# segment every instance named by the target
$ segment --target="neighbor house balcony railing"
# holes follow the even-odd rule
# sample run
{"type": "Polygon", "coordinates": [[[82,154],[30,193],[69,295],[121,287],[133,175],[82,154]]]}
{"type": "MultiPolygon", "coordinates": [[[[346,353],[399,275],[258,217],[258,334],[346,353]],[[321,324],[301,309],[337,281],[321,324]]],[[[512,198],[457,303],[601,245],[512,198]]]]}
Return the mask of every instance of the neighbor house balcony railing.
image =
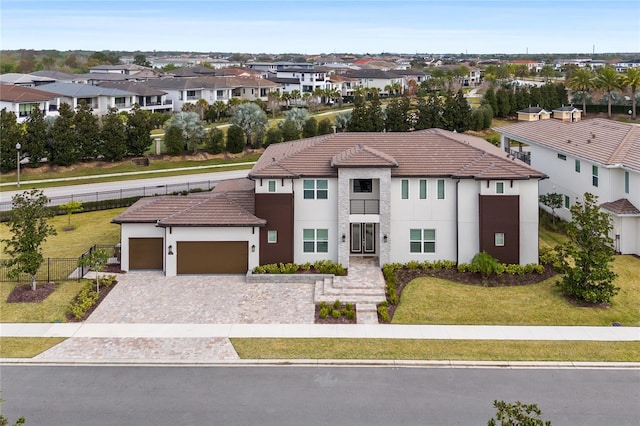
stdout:
{"type": "Polygon", "coordinates": [[[355,200],[350,200],[350,214],[379,214],[379,199],[357,199],[355,200]]]}

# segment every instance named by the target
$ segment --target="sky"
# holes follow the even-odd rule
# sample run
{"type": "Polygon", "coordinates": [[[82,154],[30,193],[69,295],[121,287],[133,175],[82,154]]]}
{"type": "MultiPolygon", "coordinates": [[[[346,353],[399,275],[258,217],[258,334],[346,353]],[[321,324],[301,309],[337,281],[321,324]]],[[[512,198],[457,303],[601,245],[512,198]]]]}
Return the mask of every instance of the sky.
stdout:
{"type": "Polygon", "coordinates": [[[640,0],[536,0],[464,1],[452,0],[374,1],[356,0],[334,1],[312,0],[262,1],[226,0],[140,0],[118,1],[90,0],[58,1],[0,0],[0,49],[5,50],[21,49],[167,51],[318,54],[323,53],[445,53],[486,54],[495,53],[518,54],[640,52],[640,0]]]}

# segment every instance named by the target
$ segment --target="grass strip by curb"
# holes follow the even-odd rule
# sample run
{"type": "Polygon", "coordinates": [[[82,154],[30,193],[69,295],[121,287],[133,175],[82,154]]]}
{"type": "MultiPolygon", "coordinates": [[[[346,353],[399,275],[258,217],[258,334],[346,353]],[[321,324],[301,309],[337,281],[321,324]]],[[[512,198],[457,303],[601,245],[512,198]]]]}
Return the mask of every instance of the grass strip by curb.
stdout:
{"type": "Polygon", "coordinates": [[[65,340],[67,338],[35,338],[31,337],[27,338],[21,337],[0,337],[0,358],[31,358],[49,349],[65,340]]]}
{"type": "Polygon", "coordinates": [[[640,342],[547,341],[435,340],[394,339],[314,339],[254,338],[232,338],[231,341],[241,359],[388,359],[421,360],[532,361],[574,361],[597,362],[640,362],[640,342]]]}

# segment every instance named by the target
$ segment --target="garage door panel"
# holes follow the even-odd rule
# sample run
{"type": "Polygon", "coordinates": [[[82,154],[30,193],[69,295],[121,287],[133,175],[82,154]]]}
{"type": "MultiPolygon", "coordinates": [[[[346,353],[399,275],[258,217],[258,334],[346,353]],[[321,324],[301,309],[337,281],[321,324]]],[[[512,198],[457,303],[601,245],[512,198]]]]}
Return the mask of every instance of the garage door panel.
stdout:
{"type": "Polygon", "coordinates": [[[162,238],[129,238],[129,270],[163,270],[163,248],[164,246],[162,238]]]}
{"type": "Polygon", "coordinates": [[[219,242],[203,241],[197,241],[193,242],[177,242],[177,274],[245,274],[248,269],[248,241],[219,242]]]}

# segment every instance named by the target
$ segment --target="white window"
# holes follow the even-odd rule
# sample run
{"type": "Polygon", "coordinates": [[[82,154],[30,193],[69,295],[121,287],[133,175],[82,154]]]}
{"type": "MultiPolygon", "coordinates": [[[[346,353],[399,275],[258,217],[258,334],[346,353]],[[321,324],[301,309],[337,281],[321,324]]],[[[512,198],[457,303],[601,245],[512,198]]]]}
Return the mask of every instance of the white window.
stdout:
{"type": "Polygon", "coordinates": [[[427,199],[427,180],[423,179],[421,179],[419,183],[420,199],[427,199]]]}
{"type": "Polygon", "coordinates": [[[409,182],[407,179],[403,179],[401,182],[401,198],[404,199],[408,199],[409,197],[409,182]]]}
{"type": "Polygon", "coordinates": [[[445,197],[445,183],[444,179],[439,179],[437,182],[437,198],[440,199],[444,199],[445,197]]]}
{"type": "Polygon", "coordinates": [[[268,183],[268,192],[276,192],[276,181],[272,180],[269,180],[268,183]]]}
{"type": "Polygon", "coordinates": [[[505,242],[505,237],[504,233],[495,233],[495,246],[500,246],[498,247],[504,246],[505,242]]]}
{"type": "Polygon", "coordinates": [[[328,253],[328,229],[303,229],[303,253],[328,253]]]}
{"type": "Polygon", "coordinates": [[[277,243],[277,231],[275,230],[268,230],[267,235],[267,242],[270,243],[277,243]]]}
{"type": "Polygon", "coordinates": [[[497,182],[496,185],[496,193],[499,194],[503,194],[504,192],[504,183],[502,182],[497,182]]]}
{"type": "Polygon", "coordinates": [[[410,253],[435,253],[436,243],[436,233],[435,229],[410,229],[410,253]]]}
{"type": "Polygon", "coordinates": [[[372,193],[372,179],[354,179],[353,182],[353,192],[356,193],[372,193]]]}
{"type": "Polygon", "coordinates": [[[303,199],[328,199],[328,180],[303,180],[303,199]]]}

